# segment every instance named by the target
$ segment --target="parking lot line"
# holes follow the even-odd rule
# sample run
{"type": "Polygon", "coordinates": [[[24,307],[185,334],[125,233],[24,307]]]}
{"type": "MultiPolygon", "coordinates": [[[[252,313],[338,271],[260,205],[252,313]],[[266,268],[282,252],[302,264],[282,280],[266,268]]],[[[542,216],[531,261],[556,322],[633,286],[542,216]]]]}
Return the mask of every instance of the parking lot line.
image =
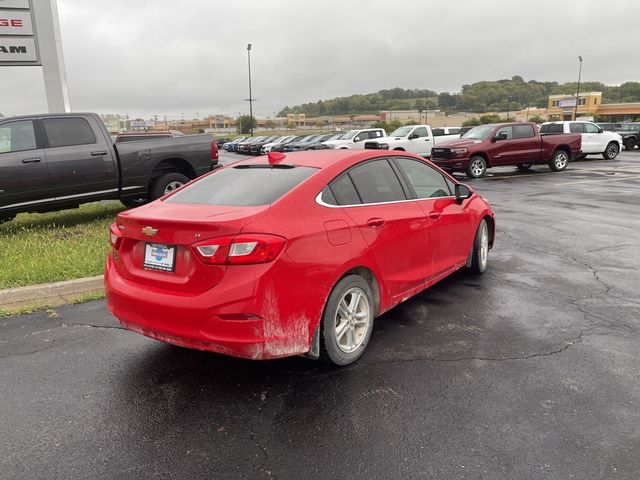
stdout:
{"type": "Polygon", "coordinates": [[[598,183],[607,182],[622,181],[640,178],[640,175],[633,175],[629,176],[621,176],[613,178],[600,179],[592,180],[578,180],[569,182],[557,183],[553,184],[556,186],[561,186],[578,184],[589,183],[598,183]]]}

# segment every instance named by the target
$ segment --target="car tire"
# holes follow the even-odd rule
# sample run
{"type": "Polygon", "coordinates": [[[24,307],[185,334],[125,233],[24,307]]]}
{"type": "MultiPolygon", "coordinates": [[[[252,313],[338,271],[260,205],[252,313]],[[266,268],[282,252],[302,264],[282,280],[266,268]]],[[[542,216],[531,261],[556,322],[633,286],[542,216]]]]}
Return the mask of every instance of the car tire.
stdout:
{"type": "Polygon", "coordinates": [[[564,170],[567,166],[569,161],[569,154],[564,150],[559,150],[554,153],[552,158],[548,163],[551,170],[556,172],[564,170]]]}
{"type": "Polygon", "coordinates": [[[320,351],[321,358],[327,362],[339,366],[346,366],[356,361],[361,357],[369,342],[372,333],[375,307],[371,290],[363,278],[357,275],[348,275],[340,280],[335,286],[329,296],[321,322],[320,351]]]}
{"type": "Polygon", "coordinates": [[[477,274],[481,274],[485,272],[488,263],[489,241],[489,231],[487,223],[485,219],[482,219],[479,225],[474,239],[474,243],[472,248],[470,262],[468,262],[469,267],[468,267],[471,272],[477,274]]]}
{"type": "Polygon", "coordinates": [[[610,142],[607,146],[605,150],[602,154],[603,158],[607,160],[612,160],[616,158],[619,153],[620,149],[618,143],[614,142],[610,142]]]}
{"type": "Polygon", "coordinates": [[[628,150],[632,150],[635,148],[636,144],[636,140],[632,138],[629,138],[625,143],[625,149],[628,150]]]}
{"type": "Polygon", "coordinates": [[[152,188],[152,196],[154,200],[163,196],[175,190],[190,181],[189,177],[181,173],[176,172],[172,172],[163,175],[154,181],[152,188]]]}
{"type": "Polygon", "coordinates": [[[516,166],[518,170],[523,171],[527,171],[531,169],[532,165],[533,164],[522,163],[524,164],[517,164],[516,166]]]}
{"type": "Polygon", "coordinates": [[[120,199],[120,201],[125,207],[130,208],[135,208],[141,206],[145,204],[149,201],[146,197],[135,197],[137,198],[132,198],[120,199]]]}
{"type": "Polygon", "coordinates": [[[472,156],[467,167],[466,171],[466,175],[470,178],[479,178],[485,175],[487,167],[486,160],[482,156],[476,155],[477,156],[472,156]]]}

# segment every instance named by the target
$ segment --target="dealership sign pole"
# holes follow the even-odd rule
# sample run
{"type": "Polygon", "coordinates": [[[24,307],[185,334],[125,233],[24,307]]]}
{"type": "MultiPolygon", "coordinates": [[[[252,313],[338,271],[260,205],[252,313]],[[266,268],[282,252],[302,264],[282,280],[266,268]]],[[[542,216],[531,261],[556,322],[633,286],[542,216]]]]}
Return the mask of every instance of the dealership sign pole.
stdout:
{"type": "Polygon", "coordinates": [[[70,108],[67,81],[64,63],[56,0],[0,0],[0,66],[42,66],[49,112],[69,112],[70,108]]]}

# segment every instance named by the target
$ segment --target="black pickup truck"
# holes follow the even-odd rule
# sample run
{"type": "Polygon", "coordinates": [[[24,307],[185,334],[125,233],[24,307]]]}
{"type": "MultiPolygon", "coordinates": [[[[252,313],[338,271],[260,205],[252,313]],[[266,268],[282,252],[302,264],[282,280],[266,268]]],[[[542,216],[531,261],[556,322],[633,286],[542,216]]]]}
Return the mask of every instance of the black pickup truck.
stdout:
{"type": "Polygon", "coordinates": [[[0,222],[11,220],[19,212],[42,212],[76,207],[83,203],[106,199],[119,199],[127,206],[136,206],[159,197],[218,166],[218,151],[216,142],[209,134],[144,140],[114,144],[101,118],[94,113],[71,113],[0,118],[0,222]]]}
{"type": "Polygon", "coordinates": [[[631,122],[627,123],[623,123],[618,129],[614,130],[621,135],[626,150],[633,150],[636,146],[640,145],[640,122],[631,122]]]}

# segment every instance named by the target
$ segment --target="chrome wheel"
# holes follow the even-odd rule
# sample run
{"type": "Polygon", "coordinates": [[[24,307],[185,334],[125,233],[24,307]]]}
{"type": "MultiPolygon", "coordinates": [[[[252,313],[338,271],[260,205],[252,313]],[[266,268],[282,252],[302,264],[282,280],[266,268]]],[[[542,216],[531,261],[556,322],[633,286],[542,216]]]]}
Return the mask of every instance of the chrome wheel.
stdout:
{"type": "Polygon", "coordinates": [[[178,181],[174,181],[167,184],[164,191],[164,194],[167,194],[175,190],[183,185],[183,183],[178,181]]]}
{"type": "Polygon", "coordinates": [[[335,338],[338,348],[345,353],[352,353],[360,347],[367,336],[368,331],[371,323],[371,310],[368,298],[365,292],[360,287],[353,287],[346,291],[338,303],[338,307],[335,314],[334,331],[335,338]]]}
{"type": "Polygon", "coordinates": [[[479,258],[480,268],[484,271],[486,268],[488,256],[489,246],[489,241],[488,228],[486,222],[482,222],[481,225],[480,237],[479,254],[479,258]]]}
{"type": "Polygon", "coordinates": [[[556,170],[563,170],[567,166],[569,158],[565,151],[559,151],[555,156],[553,162],[554,165],[556,170]]]}
{"type": "Polygon", "coordinates": [[[485,159],[479,156],[475,156],[470,159],[470,162],[467,168],[467,175],[472,178],[477,178],[481,177],[485,174],[487,166],[485,159]]]}
{"type": "Polygon", "coordinates": [[[613,142],[609,143],[606,149],[604,156],[605,159],[609,159],[609,160],[613,159],[617,156],[619,152],[619,148],[617,143],[613,142]]]}

